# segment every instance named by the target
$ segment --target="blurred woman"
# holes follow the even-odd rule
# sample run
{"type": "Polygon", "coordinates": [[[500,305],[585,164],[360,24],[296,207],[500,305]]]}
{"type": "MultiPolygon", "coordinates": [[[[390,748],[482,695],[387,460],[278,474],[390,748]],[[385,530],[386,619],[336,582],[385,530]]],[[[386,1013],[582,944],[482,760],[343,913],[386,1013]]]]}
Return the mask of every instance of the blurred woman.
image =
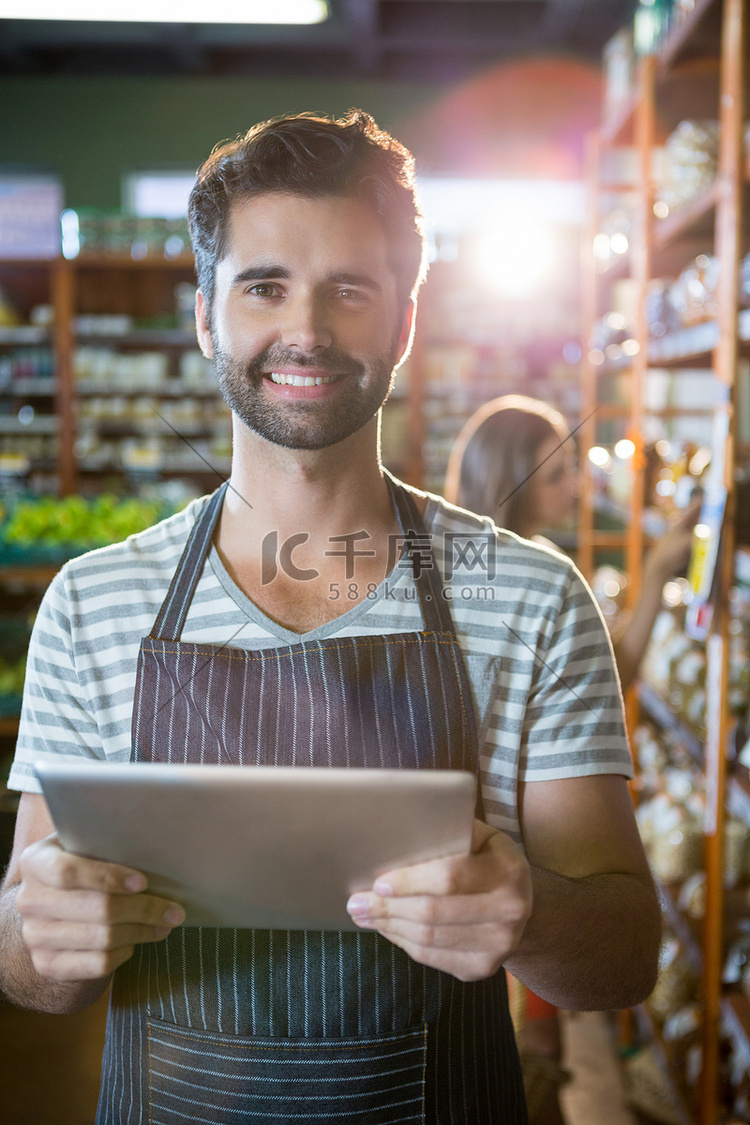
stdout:
{"type": "MultiPolygon", "coordinates": [[[[454,504],[493,519],[497,525],[557,550],[561,550],[541,535],[541,531],[569,525],[575,513],[579,485],[574,442],[562,415],[547,403],[521,395],[509,395],[488,402],[471,417],[459,435],[449,460],[444,497],[454,504]]],[[[697,509],[691,508],[655,545],[644,562],[640,597],[622,631],[612,639],[623,691],[634,683],[661,603],[665,581],[681,570],[688,558],[697,509]]]]}
{"type": "MultiPolygon", "coordinates": [[[[542,530],[569,526],[574,516],[578,492],[575,443],[562,415],[547,403],[520,395],[509,395],[488,402],[469,419],[457,439],[449,460],[445,488],[445,499],[475,513],[491,517],[497,525],[557,550],[561,549],[540,534],[542,530]]],[[[564,1125],[557,1092],[569,1075],[561,1066],[562,1050],[558,1009],[537,996],[509,976],[511,1002],[523,1066],[531,1125],[564,1125]]],[[[644,563],[641,594],[624,629],[612,641],[623,690],[627,690],[634,682],[662,601],[663,584],[687,563],[697,509],[691,509],[654,547],[644,563]]]]}

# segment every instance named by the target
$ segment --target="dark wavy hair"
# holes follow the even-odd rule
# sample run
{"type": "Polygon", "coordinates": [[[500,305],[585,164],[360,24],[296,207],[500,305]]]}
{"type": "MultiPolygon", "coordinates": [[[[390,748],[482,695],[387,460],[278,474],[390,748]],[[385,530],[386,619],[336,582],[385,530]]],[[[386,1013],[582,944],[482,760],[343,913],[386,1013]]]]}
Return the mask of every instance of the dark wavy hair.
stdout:
{"type": "Polygon", "coordinates": [[[528,494],[526,486],[539,464],[539,448],[553,436],[563,442],[570,434],[561,414],[544,402],[520,395],[508,395],[488,402],[475,413],[464,426],[451,453],[446,477],[445,496],[451,502],[480,515],[489,516],[499,525],[521,535],[525,534],[528,494]]]}
{"type": "Polygon", "coordinates": [[[276,192],[316,198],[328,196],[356,196],[367,202],[381,223],[389,243],[389,263],[396,276],[399,301],[404,305],[416,294],[426,272],[422,218],[414,193],[414,159],[405,147],[377,126],[371,115],[353,108],[341,119],[305,114],[278,117],[254,126],[245,135],[217,146],[198,172],[188,203],[188,216],[199,285],[205,297],[210,324],[216,264],[225,254],[229,215],[234,201],[261,193],[276,192]]]}

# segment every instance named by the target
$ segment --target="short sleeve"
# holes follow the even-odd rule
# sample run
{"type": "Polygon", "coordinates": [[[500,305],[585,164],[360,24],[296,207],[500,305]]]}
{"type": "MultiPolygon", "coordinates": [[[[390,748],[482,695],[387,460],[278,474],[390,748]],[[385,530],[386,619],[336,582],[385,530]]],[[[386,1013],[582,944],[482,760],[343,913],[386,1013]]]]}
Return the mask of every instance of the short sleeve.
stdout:
{"type": "Polygon", "coordinates": [[[610,639],[600,612],[588,587],[577,570],[571,566],[562,589],[555,614],[549,616],[540,635],[523,726],[519,776],[528,782],[594,774],[614,773],[633,777],[633,767],[626,734],[622,697],[610,639]]]}
{"type": "Polygon", "coordinates": [[[10,788],[32,792],[41,792],[33,770],[33,763],[46,757],[72,756],[99,757],[103,754],[97,724],[87,705],[86,691],[76,666],[70,614],[63,571],[58,574],[44,596],[33,629],[28,652],[22,709],[15,757],[8,782],[10,788]]]}

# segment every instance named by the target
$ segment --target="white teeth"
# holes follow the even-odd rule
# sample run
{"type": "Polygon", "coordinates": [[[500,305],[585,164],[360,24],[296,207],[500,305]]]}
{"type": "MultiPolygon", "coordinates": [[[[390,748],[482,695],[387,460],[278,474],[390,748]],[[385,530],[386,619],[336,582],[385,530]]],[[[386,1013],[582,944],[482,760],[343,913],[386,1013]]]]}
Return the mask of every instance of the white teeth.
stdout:
{"type": "Polygon", "coordinates": [[[336,376],[320,377],[315,377],[296,375],[292,375],[274,372],[270,372],[270,377],[273,382],[280,385],[301,386],[309,386],[333,383],[336,379],[336,376]]]}

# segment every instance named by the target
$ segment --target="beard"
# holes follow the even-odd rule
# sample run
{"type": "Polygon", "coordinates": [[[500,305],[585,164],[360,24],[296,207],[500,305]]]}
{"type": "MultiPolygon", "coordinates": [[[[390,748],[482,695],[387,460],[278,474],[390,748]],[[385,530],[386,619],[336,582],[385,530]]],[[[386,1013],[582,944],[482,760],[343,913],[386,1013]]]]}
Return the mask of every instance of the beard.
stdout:
{"type": "Polygon", "coordinates": [[[289,449],[308,450],[323,449],[343,441],[371,421],[390,394],[395,377],[396,343],[388,352],[377,355],[365,364],[332,347],[314,357],[301,357],[278,346],[271,346],[248,362],[239,361],[215,345],[213,361],[220,392],[232,412],[250,429],[269,442],[289,449]],[[291,365],[303,372],[305,367],[324,369],[332,374],[346,372],[346,383],[330,401],[323,399],[272,400],[264,388],[265,374],[291,365]]]}

